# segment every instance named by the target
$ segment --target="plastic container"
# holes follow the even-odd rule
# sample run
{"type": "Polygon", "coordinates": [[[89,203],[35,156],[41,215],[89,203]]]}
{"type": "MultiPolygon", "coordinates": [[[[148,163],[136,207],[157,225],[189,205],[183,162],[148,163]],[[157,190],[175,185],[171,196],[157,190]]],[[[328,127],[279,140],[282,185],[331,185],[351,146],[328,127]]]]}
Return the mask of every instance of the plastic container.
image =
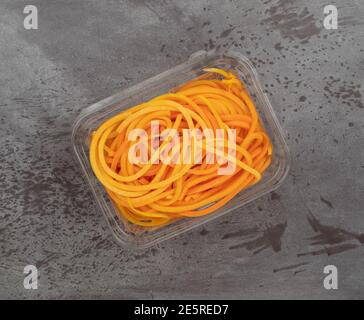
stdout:
{"type": "Polygon", "coordinates": [[[200,51],[192,55],[188,61],[112,96],[92,105],[84,110],[76,120],[73,127],[72,142],[74,150],[101,211],[107,220],[113,234],[120,244],[132,248],[146,248],[199,226],[224,215],[276,189],[283,181],[289,171],[289,151],[273,109],[258,80],[256,72],[248,59],[239,53],[230,51],[222,53],[200,51]],[[204,73],[202,69],[208,67],[215,67],[234,71],[244,83],[255,103],[256,107],[266,131],[270,137],[273,145],[272,163],[258,183],[241,192],[224,206],[215,212],[198,218],[185,218],[165,226],[154,229],[147,229],[127,223],[119,214],[100,183],[96,179],[91,168],[88,155],[91,133],[105,120],[121,111],[166,92],[204,73]]]}

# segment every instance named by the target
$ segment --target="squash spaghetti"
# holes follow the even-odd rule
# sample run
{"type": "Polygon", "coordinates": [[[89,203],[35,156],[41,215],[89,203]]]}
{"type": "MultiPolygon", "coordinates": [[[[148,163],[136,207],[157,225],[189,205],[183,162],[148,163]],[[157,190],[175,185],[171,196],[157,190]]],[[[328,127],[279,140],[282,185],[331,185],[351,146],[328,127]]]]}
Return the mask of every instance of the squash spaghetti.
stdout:
{"type": "MultiPolygon", "coordinates": [[[[270,165],[272,153],[272,144],[262,125],[255,107],[242,82],[232,73],[221,69],[211,68],[206,70],[208,76],[187,82],[173,92],[162,95],[120,113],[110,118],[98,127],[93,133],[90,146],[89,157],[94,174],[104,187],[122,217],[133,224],[145,227],[161,226],[186,217],[196,217],[212,213],[224,205],[237,194],[260,180],[263,173],[270,165]],[[222,132],[221,137],[203,135],[200,139],[203,147],[198,154],[194,147],[198,145],[197,139],[188,140],[179,136],[172,147],[169,144],[172,137],[167,135],[164,140],[160,139],[163,134],[153,135],[153,123],[157,125],[158,131],[173,130],[180,135],[187,130],[198,130],[205,132],[222,132]],[[145,147],[154,144],[155,148],[146,148],[148,159],[135,163],[131,161],[129,155],[142,141],[145,147]],[[202,161],[198,163],[191,161],[158,161],[161,154],[169,155],[169,159],[176,159],[177,153],[182,153],[182,159],[186,154],[186,150],[192,150],[193,160],[198,155],[202,161]],[[218,173],[230,163],[234,163],[234,169],[228,174],[218,173]],[[134,130],[147,133],[139,139],[130,139],[134,130]],[[234,155],[229,154],[228,146],[233,143],[234,155]],[[222,148],[217,148],[218,141],[223,142],[222,148]],[[222,158],[226,161],[216,161],[222,158]],[[235,136],[230,136],[233,131],[235,136]]],[[[135,157],[140,159],[141,147],[135,157]]]]}

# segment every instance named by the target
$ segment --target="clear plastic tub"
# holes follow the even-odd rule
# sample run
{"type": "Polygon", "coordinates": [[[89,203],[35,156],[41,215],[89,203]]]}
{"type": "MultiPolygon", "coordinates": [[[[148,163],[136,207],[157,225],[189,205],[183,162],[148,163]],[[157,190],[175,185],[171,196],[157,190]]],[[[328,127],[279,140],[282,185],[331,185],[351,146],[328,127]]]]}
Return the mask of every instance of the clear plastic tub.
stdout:
{"type": "Polygon", "coordinates": [[[101,211],[104,215],[116,239],[121,245],[133,248],[146,248],[199,226],[224,215],[276,189],[283,181],[289,171],[289,151],[273,109],[258,80],[256,72],[249,60],[239,53],[230,51],[222,53],[200,51],[192,55],[188,61],[112,96],[92,105],[84,110],[76,120],[73,127],[72,140],[73,148],[101,211]],[[159,95],[165,93],[186,82],[203,74],[206,67],[214,67],[234,71],[244,83],[254,102],[263,124],[273,144],[273,153],[271,166],[265,171],[262,179],[256,184],[241,192],[223,207],[211,214],[195,218],[185,218],[165,226],[153,229],[148,229],[130,224],[121,217],[106,193],[103,187],[97,180],[92,171],[88,156],[91,133],[105,120],[121,111],[159,95]]]}

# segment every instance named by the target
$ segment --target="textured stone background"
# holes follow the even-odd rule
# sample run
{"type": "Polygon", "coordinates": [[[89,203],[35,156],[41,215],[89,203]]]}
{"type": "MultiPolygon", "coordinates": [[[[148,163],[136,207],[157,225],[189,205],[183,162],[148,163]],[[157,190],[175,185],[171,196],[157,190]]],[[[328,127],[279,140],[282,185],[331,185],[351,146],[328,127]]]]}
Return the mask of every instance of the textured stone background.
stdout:
{"type": "Polygon", "coordinates": [[[1,0],[0,8],[0,298],[324,298],[364,298],[364,211],[364,113],[363,90],[364,68],[364,2],[360,0],[323,1],[271,0],[224,1],[218,0],[191,1],[123,1],[109,0],[77,1],[1,0]],[[292,156],[292,169],[284,184],[278,191],[203,227],[144,251],[134,252],[125,250],[115,244],[103,217],[99,212],[86,184],[79,174],[80,169],[73,157],[70,141],[72,123],[81,110],[99,100],[184,61],[196,50],[218,48],[239,50],[252,60],[286,134],[292,156]],[[40,270],[39,290],[29,291],[23,289],[23,267],[34,263],[40,270]],[[323,287],[323,266],[335,264],[339,271],[339,291],[326,291],[323,287]],[[334,3],[339,8],[339,30],[326,30],[323,26],[323,6],[334,3]],[[25,30],[23,9],[26,4],[35,4],[39,11],[39,30],[25,30]]]}

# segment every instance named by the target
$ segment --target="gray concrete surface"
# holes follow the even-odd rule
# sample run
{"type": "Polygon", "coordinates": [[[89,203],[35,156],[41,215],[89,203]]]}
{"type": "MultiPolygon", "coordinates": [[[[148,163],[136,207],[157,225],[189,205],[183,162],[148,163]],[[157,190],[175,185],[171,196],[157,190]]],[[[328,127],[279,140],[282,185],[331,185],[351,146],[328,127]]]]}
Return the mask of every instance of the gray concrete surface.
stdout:
{"type": "Polygon", "coordinates": [[[362,0],[320,1],[279,0],[205,1],[116,1],[108,0],[78,1],[1,0],[0,8],[0,299],[27,298],[227,298],[231,299],[306,298],[322,299],[345,298],[364,298],[364,156],[363,152],[364,4],[362,0]],[[217,48],[238,50],[250,58],[259,72],[261,80],[287,136],[292,158],[292,169],[284,184],[278,191],[205,226],[144,251],[127,251],[115,244],[104,219],[79,173],[80,169],[73,157],[70,142],[71,124],[82,109],[99,100],[184,61],[196,50],[217,48]],[[35,264],[40,271],[39,290],[24,290],[23,285],[23,267],[28,264],[35,264]],[[329,292],[323,288],[323,267],[329,264],[337,266],[339,273],[339,290],[329,292]],[[334,3],[339,9],[339,30],[326,30],[323,26],[323,6],[334,3]],[[26,4],[35,4],[39,11],[39,30],[23,29],[23,9],[26,4]]]}

